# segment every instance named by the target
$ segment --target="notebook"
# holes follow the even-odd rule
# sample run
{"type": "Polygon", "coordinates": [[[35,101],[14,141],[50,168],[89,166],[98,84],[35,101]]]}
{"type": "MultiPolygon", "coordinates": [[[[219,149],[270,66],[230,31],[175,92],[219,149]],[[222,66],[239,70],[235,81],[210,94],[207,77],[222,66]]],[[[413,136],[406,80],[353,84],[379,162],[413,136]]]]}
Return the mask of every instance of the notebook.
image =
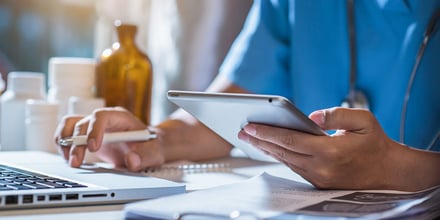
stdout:
{"type": "Polygon", "coordinates": [[[184,184],[178,183],[155,177],[148,176],[144,173],[135,173],[114,169],[96,164],[84,165],[79,168],[71,168],[60,156],[48,153],[35,151],[18,151],[14,152],[0,152],[0,210],[14,209],[90,205],[123,203],[154,198],[186,192],[184,184]]]}

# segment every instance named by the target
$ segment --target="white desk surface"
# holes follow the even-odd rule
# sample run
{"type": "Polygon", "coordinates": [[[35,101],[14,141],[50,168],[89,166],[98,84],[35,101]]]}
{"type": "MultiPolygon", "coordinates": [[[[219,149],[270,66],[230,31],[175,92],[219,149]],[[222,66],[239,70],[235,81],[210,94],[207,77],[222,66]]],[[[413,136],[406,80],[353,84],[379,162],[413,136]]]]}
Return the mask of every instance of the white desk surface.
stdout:
{"type": "MultiPolygon", "coordinates": [[[[298,181],[305,182],[306,181],[282,164],[278,163],[255,161],[240,157],[231,157],[218,160],[206,162],[216,164],[225,164],[220,168],[205,172],[190,172],[174,173],[170,175],[161,173],[153,173],[152,176],[160,176],[163,178],[186,183],[188,191],[198,190],[202,190],[206,188],[232,183],[244,180],[259,174],[264,171],[276,176],[280,176],[298,181]]],[[[110,205],[88,206],[74,207],[54,208],[15,210],[0,211],[0,220],[29,220],[33,219],[44,220],[55,220],[62,219],[67,220],[92,219],[123,220],[124,216],[123,210],[124,204],[110,205]]]]}

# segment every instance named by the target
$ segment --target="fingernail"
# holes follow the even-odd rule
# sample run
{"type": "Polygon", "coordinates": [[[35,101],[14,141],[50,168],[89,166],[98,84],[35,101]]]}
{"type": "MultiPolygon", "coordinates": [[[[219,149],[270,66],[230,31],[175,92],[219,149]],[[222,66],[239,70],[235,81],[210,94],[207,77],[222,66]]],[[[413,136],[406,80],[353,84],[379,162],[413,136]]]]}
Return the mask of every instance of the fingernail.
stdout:
{"type": "Polygon", "coordinates": [[[310,118],[317,124],[320,125],[324,125],[325,123],[325,114],[326,114],[324,110],[320,110],[312,113],[310,118]]]}
{"type": "Polygon", "coordinates": [[[136,153],[129,153],[128,159],[129,167],[130,167],[134,169],[136,169],[141,166],[141,160],[140,156],[136,153]]]}
{"type": "Polygon", "coordinates": [[[98,151],[97,150],[96,142],[94,138],[90,139],[89,139],[87,143],[90,151],[94,152],[98,151]]]}
{"type": "Polygon", "coordinates": [[[323,124],[325,123],[325,111],[321,111],[318,118],[318,123],[322,125],[323,124]]]}
{"type": "Polygon", "coordinates": [[[256,130],[254,125],[247,125],[244,127],[244,131],[248,134],[254,136],[256,134],[256,130]]]}
{"type": "Polygon", "coordinates": [[[69,165],[73,167],[76,167],[77,165],[77,157],[74,155],[70,155],[69,160],[69,165]]]}
{"type": "Polygon", "coordinates": [[[238,135],[238,138],[243,141],[245,142],[249,142],[249,138],[247,134],[245,133],[247,132],[241,131],[240,131],[238,135]]]}

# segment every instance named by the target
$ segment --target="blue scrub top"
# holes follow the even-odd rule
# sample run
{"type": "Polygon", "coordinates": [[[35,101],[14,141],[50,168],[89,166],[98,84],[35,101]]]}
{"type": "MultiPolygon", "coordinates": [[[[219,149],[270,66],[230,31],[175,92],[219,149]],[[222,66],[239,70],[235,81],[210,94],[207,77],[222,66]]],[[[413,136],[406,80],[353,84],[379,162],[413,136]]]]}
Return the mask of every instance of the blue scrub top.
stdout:
{"type": "MultiPolygon", "coordinates": [[[[338,106],[347,94],[349,89],[349,70],[350,66],[346,4],[345,0],[284,0],[255,0],[243,30],[235,41],[220,70],[220,74],[227,76],[233,83],[253,93],[284,95],[297,105],[304,113],[308,114],[315,110],[338,106]]],[[[440,8],[440,0],[355,0],[355,18],[357,61],[358,65],[356,87],[364,91],[370,101],[370,109],[377,118],[385,131],[392,139],[399,140],[400,117],[405,94],[418,49],[422,42],[425,29],[434,11],[440,8]]],[[[418,148],[425,149],[440,131],[440,19],[438,19],[435,32],[426,49],[412,88],[406,116],[405,144],[418,148]]],[[[438,139],[433,149],[439,150],[440,146],[438,139]]]]}

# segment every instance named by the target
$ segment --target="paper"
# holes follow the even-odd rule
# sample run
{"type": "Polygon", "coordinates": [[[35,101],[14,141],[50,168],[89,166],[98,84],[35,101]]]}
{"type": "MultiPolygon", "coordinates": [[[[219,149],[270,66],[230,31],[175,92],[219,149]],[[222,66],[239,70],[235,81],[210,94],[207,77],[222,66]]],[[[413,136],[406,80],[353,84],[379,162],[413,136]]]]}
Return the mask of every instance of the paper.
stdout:
{"type": "Polygon", "coordinates": [[[142,218],[146,217],[162,219],[173,219],[180,214],[195,213],[203,219],[203,216],[226,216],[239,214],[258,217],[257,219],[290,219],[297,216],[317,218],[337,216],[344,217],[358,217],[375,219],[401,215],[410,209],[430,199],[434,195],[440,195],[440,188],[435,188],[427,191],[415,193],[408,193],[393,191],[352,191],[330,190],[318,190],[307,184],[297,182],[263,173],[248,180],[233,184],[226,185],[179,195],[161,198],[129,204],[125,208],[126,218],[142,218]]]}
{"type": "MultiPolygon", "coordinates": [[[[165,164],[158,168],[153,168],[145,170],[144,175],[155,177],[185,184],[187,191],[201,190],[227,184],[241,182],[261,173],[262,170],[275,172],[278,174],[282,174],[286,173],[290,174],[294,174],[293,172],[282,164],[278,163],[267,162],[252,160],[248,158],[238,157],[227,157],[203,162],[179,161],[165,164]]],[[[282,175],[288,177],[293,175],[282,175]]]]}

